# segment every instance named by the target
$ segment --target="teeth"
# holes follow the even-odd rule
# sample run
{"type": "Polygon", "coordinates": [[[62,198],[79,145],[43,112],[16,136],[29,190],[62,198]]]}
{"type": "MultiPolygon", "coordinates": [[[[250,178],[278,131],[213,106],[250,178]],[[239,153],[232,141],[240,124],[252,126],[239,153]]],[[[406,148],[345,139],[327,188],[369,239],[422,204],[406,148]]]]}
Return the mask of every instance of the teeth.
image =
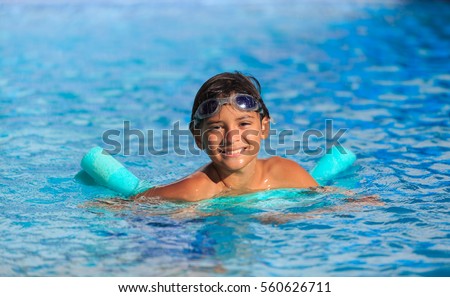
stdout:
{"type": "Polygon", "coordinates": [[[231,151],[228,151],[220,150],[221,153],[227,155],[233,155],[238,154],[244,151],[245,149],[246,148],[243,148],[235,150],[231,151]]]}

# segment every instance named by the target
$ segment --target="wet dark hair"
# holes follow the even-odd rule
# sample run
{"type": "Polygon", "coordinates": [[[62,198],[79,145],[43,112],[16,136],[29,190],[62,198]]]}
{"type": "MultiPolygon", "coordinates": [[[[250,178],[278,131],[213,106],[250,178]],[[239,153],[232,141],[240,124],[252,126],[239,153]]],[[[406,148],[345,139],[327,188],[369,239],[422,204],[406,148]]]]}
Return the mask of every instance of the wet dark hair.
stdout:
{"type": "Polygon", "coordinates": [[[268,109],[267,109],[261,96],[261,88],[260,84],[256,78],[252,76],[247,76],[237,71],[235,72],[226,72],[218,74],[210,78],[203,84],[197,93],[193,104],[189,128],[194,135],[194,129],[199,127],[194,127],[194,115],[199,105],[206,100],[213,98],[221,98],[227,97],[234,93],[238,93],[251,95],[261,103],[263,112],[261,118],[267,117],[270,118],[268,109]]]}

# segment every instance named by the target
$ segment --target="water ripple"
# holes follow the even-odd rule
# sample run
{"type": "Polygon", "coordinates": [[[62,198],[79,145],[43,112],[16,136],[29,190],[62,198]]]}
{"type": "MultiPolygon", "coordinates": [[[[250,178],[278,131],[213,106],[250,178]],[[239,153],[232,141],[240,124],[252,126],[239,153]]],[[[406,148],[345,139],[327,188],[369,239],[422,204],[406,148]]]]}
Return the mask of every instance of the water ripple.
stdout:
{"type": "MultiPolygon", "coordinates": [[[[86,4],[78,5],[2,5],[0,28],[0,118],[2,122],[0,165],[0,276],[403,276],[449,276],[450,216],[450,144],[449,139],[450,49],[450,4],[445,1],[413,1],[399,5],[385,1],[372,5],[363,3],[323,2],[242,3],[210,5],[181,4],[174,6],[157,2],[135,6],[86,4]],[[102,144],[102,134],[109,129],[123,130],[123,122],[130,119],[135,129],[168,129],[177,121],[187,124],[193,97],[203,81],[213,74],[234,69],[255,75],[263,84],[263,96],[278,129],[294,129],[300,131],[293,139],[309,128],[325,131],[325,119],[333,119],[333,129],[349,128],[342,140],[359,155],[355,166],[329,185],[351,188],[358,196],[377,195],[384,205],[351,205],[342,195],[330,194],[313,195],[295,191],[282,191],[190,204],[163,203],[138,207],[122,200],[109,209],[86,207],[86,202],[116,195],[105,188],[81,183],[73,177],[80,171],[79,160],[89,147],[102,144]]],[[[171,182],[195,170],[207,161],[207,157],[168,155],[138,156],[134,151],[131,156],[116,156],[139,176],[159,184],[171,182]]],[[[310,170],[319,157],[302,154],[289,156],[310,170]]],[[[324,145],[319,138],[314,144],[324,145]]]]}

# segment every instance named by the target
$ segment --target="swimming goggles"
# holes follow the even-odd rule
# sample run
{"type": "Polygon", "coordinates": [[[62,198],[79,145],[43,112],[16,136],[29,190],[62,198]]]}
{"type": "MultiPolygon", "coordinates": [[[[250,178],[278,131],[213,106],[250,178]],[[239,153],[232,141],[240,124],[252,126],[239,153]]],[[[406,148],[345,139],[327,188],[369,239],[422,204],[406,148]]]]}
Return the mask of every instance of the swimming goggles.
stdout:
{"type": "Polygon", "coordinates": [[[219,112],[221,106],[227,104],[231,104],[238,109],[244,111],[257,111],[262,112],[262,107],[260,102],[256,99],[250,95],[244,94],[235,94],[234,96],[226,98],[217,98],[209,99],[201,103],[194,114],[194,120],[196,125],[199,120],[211,117],[219,112]]]}

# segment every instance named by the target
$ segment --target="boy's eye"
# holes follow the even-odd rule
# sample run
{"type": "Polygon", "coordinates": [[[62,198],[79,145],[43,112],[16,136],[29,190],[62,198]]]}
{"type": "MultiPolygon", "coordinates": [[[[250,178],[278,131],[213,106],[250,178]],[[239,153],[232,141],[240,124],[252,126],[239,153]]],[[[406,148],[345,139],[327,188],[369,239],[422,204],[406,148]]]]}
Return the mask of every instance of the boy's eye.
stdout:
{"type": "Polygon", "coordinates": [[[249,126],[253,123],[247,122],[244,122],[240,123],[240,126],[247,127],[245,126],[249,126]]]}
{"type": "Polygon", "coordinates": [[[221,126],[217,125],[212,125],[214,126],[210,126],[209,129],[210,130],[217,130],[221,129],[221,126]]]}

